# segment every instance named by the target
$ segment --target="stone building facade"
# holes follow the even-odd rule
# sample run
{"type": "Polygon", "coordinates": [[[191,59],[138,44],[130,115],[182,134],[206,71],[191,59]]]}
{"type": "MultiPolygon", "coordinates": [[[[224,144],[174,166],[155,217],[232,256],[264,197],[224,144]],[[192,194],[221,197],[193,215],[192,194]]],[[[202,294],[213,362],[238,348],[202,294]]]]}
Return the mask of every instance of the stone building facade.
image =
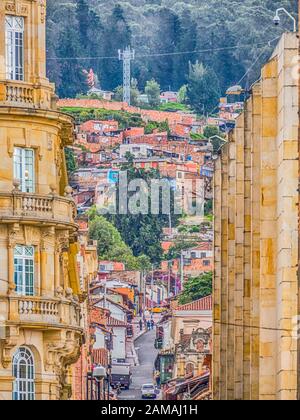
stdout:
{"type": "Polygon", "coordinates": [[[214,349],[213,386],[215,399],[242,400],[297,399],[297,362],[299,355],[299,339],[297,335],[298,304],[299,294],[297,275],[298,265],[298,208],[299,204],[298,181],[299,168],[298,151],[298,79],[295,68],[298,46],[296,34],[288,33],[283,35],[269,62],[263,67],[260,80],[254,85],[244,113],[237,119],[237,127],[231,134],[228,144],[224,146],[220,157],[216,163],[215,186],[215,268],[214,291],[214,349]]]}
{"type": "Polygon", "coordinates": [[[77,242],[76,208],[68,186],[64,152],[64,147],[73,143],[73,120],[56,111],[54,89],[46,77],[45,19],[46,13],[46,0],[1,0],[0,5],[0,144],[1,151],[0,172],[0,399],[9,400],[48,399],[53,400],[70,398],[71,389],[69,378],[69,367],[78,359],[83,331],[80,312],[80,300],[83,296],[77,269],[77,254],[79,250],[77,242]]]}

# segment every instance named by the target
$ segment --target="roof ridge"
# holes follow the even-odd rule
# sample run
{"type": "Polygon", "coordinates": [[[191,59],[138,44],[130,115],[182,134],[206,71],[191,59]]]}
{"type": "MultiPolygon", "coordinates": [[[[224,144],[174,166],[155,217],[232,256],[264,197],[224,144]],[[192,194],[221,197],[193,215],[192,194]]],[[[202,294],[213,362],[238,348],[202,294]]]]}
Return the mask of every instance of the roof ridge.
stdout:
{"type": "Polygon", "coordinates": [[[182,305],[178,306],[175,310],[212,310],[212,295],[211,295],[204,297],[192,302],[182,305]]]}

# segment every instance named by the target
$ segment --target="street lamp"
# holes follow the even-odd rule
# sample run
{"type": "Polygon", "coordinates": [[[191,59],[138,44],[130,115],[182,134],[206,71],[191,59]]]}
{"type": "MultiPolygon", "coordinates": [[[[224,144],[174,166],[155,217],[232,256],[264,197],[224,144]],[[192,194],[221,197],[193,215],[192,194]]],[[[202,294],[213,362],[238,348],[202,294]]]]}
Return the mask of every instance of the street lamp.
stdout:
{"type": "Polygon", "coordinates": [[[293,24],[293,32],[296,33],[297,31],[297,25],[296,20],[286,9],[282,7],[283,8],[278,8],[276,11],[276,13],[273,20],[274,24],[277,26],[279,25],[281,21],[279,13],[282,12],[286,14],[291,20],[292,18],[293,24]]]}
{"type": "Polygon", "coordinates": [[[100,402],[101,398],[101,381],[107,377],[107,373],[105,368],[103,366],[99,365],[94,368],[92,376],[93,376],[93,380],[95,380],[97,384],[98,399],[100,402]]]}

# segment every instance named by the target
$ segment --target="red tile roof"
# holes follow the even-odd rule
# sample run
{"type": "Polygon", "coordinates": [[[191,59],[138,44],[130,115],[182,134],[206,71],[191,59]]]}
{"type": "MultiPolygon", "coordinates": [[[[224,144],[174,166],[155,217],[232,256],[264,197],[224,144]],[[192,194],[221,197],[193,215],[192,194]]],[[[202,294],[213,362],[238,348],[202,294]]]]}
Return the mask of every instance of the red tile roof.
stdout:
{"type": "Polygon", "coordinates": [[[209,296],[204,298],[203,298],[191,303],[184,305],[179,306],[175,309],[178,311],[211,311],[213,306],[212,303],[212,295],[209,296]]]}
{"type": "Polygon", "coordinates": [[[107,349],[101,348],[102,349],[93,350],[93,360],[94,364],[100,365],[105,367],[108,366],[109,353],[107,349]]]}
{"type": "Polygon", "coordinates": [[[212,251],[213,247],[213,246],[212,242],[202,242],[200,243],[196,246],[190,249],[193,250],[210,251],[212,251]]]}
{"type": "MultiPolygon", "coordinates": [[[[134,312],[127,307],[121,304],[116,302],[108,297],[106,297],[106,301],[110,302],[112,304],[120,308],[124,311],[128,313],[131,313],[134,312]]],[[[94,298],[93,301],[93,305],[96,305],[104,300],[104,297],[100,297],[102,298],[94,298]]]]}

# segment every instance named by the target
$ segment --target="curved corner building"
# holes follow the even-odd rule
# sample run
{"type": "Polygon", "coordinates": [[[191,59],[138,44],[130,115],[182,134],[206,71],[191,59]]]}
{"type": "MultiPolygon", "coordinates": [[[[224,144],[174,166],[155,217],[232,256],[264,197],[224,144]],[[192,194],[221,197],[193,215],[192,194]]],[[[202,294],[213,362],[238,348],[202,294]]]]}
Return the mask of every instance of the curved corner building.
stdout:
{"type": "Polygon", "coordinates": [[[0,400],[26,400],[67,399],[70,395],[70,386],[68,382],[68,367],[76,361],[79,355],[81,338],[79,296],[81,292],[76,269],[76,258],[77,250],[76,237],[77,227],[75,222],[76,210],[68,185],[64,153],[64,147],[73,143],[73,123],[71,118],[55,110],[56,99],[53,85],[46,79],[45,34],[46,0],[1,0],[0,5],[0,190],[0,400]]]}

